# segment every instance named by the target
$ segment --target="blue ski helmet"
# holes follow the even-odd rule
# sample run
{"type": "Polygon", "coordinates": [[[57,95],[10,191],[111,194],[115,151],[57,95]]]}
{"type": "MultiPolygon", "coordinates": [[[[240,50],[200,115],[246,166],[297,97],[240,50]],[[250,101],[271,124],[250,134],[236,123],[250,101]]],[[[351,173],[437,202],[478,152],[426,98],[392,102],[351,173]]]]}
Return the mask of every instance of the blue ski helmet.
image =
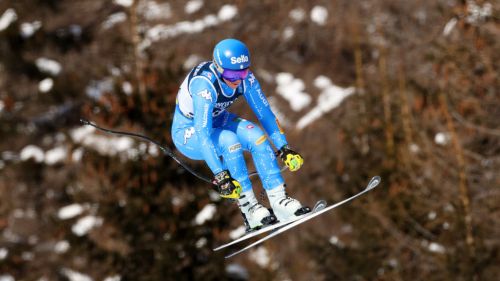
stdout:
{"type": "Polygon", "coordinates": [[[213,53],[213,61],[214,61],[218,71],[222,73],[224,69],[236,70],[247,69],[250,65],[250,54],[248,49],[245,44],[238,40],[230,38],[231,39],[225,39],[219,42],[215,47],[213,53]]]}

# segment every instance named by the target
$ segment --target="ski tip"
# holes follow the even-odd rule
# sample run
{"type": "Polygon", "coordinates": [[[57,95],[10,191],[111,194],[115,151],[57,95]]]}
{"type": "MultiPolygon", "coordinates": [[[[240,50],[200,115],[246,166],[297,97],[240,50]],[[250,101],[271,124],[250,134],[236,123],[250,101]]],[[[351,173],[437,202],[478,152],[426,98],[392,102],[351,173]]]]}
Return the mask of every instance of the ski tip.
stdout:
{"type": "Polygon", "coordinates": [[[374,176],[370,181],[368,185],[367,186],[366,190],[370,190],[374,188],[379,185],[379,184],[381,181],[381,177],[379,176],[374,176]]]}

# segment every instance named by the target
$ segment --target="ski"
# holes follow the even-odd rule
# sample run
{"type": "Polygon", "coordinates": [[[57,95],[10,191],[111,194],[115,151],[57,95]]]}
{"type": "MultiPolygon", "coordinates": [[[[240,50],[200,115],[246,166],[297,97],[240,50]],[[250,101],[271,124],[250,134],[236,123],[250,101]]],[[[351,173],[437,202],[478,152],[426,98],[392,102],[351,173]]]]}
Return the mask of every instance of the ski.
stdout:
{"type": "Polygon", "coordinates": [[[325,208],[326,206],[326,201],[322,200],[318,200],[312,210],[312,211],[301,216],[285,221],[266,226],[257,230],[252,231],[247,233],[240,237],[230,242],[213,249],[213,251],[217,251],[246,240],[259,235],[270,231],[274,231],[280,228],[297,220],[302,219],[316,212],[325,208]]]}
{"type": "Polygon", "coordinates": [[[271,238],[290,229],[324,213],[340,206],[372,190],[381,182],[381,178],[378,176],[376,176],[371,179],[366,188],[362,191],[346,199],[335,204],[313,213],[311,215],[303,217],[288,224],[287,224],[268,235],[231,254],[225,256],[226,259],[232,257],[258,245],[271,238]]]}

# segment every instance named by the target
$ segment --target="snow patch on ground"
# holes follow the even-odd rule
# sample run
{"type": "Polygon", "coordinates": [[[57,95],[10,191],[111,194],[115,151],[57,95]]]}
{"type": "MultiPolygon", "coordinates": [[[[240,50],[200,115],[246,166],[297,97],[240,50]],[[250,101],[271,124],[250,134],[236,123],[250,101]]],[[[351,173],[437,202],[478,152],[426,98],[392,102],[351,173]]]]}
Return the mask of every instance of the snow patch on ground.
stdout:
{"type": "Polygon", "coordinates": [[[229,233],[229,237],[233,240],[237,239],[245,235],[246,231],[246,227],[243,225],[242,225],[237,228],[233,230],[229,233]]]}
{"type": "Polygon", "coordinates": [[[35,22],[27,23],[22,23],[20,27],[21,31],[21,36],[24,38],[28,38],[32,36],[37,30],[41,28],[42,24],[40,21],[33,21],[35,22]]]}
{"type": "Polygon", "coordinates": [[[321,26],[326,24],[326,22],[328,18],[328,11],[325,7],[321,6],[314,6],[310,13],[311,20],[315,23],[321,26]]]}
{"type": "Polygon", "coordinates": [[[277,87],[276,92],[280,95],[290,103],[290,107],[295,111],[299,111],[309,105],[311,101],[311,97],[305,92],[305,86],[304,82],[300,79],[296,78],[290,73],[283,73],[285,72],[276,74],[276,79],[277,87]]]}
{"type": "Polygon", "coordinates": [[[71,281],[93,281],[93,279],[87,275],[84,274],[67,268],[63,268],[61,271],[62,274],[71,281]]]}
{"type": "Polygon", "coordinates": [[[36,65],[41,72],[47,73],[51,75],[56,76],[61,72],[62,68],[62,67],[57,61],[41,57],[43,58],[39,58],[35,61],[36,65]]]}
{"type": "Polygon", "coordinates": [[[197,215],[195,218],[195,224],[197,225],[201,225],[205,223],[206,221],[211,220],[216,212],[216,205],[214,204],[207,204],[197,215]]]}
{"type": "Polygon", "coordinates": [[[70,219],[75,217],[83,213],[88,208],[80,204],[74,204],[68,205],[59,209],[57,217],[62,220],[70,219]]]}
{"type": "Polygon", "coordinates": [[[436,144],[444,146],[448,144],[449,144],[450,140],[451,140],[451,136],[449,133],[445,132],[440,132],[435,135],[434,140],[436,144]]]}
{"type": "Polygon", "coordinates": [[[93,228],[101,226],[103,222],[103,219],[99,217],[89,215],[79,219],[76,224],[75,223],[72,227],[72,231],[75,235],[79,236],[83,236],[90,232],[93,228]]]}
{"type": "Polygon", "coordinates": [[[41,93],[46,93],[50,91],[53,88],[54,82],[52,78],[46,78],[39,82],[38,88],[41,93]]]}
{"type": "Polygon", "coordinates": [[[111,14],[102,24],[103,29],[109,29],[115,25],[122,22],[126,21],[127,17],[126,13],[124,12],[116,12],[118,13],[111,14]]]}
{"type": "Polygon", "coordinates": [[[140,45],[140,49],[143,50],[150,46],[152,43],[178,36],[182,34],[192,34],[201,32],[207,28],[215,26],[230,20],[235,17],[238,13],[236,6],[232,5],[223,5],[217,14],[217,15],[210,14],[200,19],[193,21],[184,21],[178,22],[172,25],[159,24],[147,30],[145,34],[145,40],[140,45]]]}
{"type": "Polygon", "coordinates": [[[20,158],[22,161],[26,161],[30,159],[34,159],[34,161],[38,163],[42,162],[45,158],[45,154],[43,150],[37,146],[33,145],[28,145],[22,149],[20,153],[20,158]]]}
{"type": "Polygon", "coordinates": [[[200,0],[191,0],[187,2],[184,11],[185,9],[185,13],[190,14],[194,13],[201,9],[204,3],[200,0]]]}
{"type": "Polygon", "coordinates": [[[268,250],[264,247],[260,247],[255,250],[250,252],[249,254],[249,258],[258,265],[262,268],[268,268],[270,264],[271,258],[268,250]]]}
{"type": "Polygon", "coordinates": [[[317,105],[310,111],[300,119],[297,123],[296,127],[300,130],[304,128],[321,117],[326,113],[332,110],[340,105],[344,99],[355,93],[355,87],[342,88],[333,84],[330,79],[324,76],[320,76],[315,79],[314,84],[318,88],[322,91],[317,100],[317,105]]]}
{"type": "Polygon", "coordinates": [[[14,9],[10,8],[4,12],[0,18],[0,31],[2,31],[6,29],[10,26],[10,24],[16,21],[17,19],[17,14],[14,9]]]}

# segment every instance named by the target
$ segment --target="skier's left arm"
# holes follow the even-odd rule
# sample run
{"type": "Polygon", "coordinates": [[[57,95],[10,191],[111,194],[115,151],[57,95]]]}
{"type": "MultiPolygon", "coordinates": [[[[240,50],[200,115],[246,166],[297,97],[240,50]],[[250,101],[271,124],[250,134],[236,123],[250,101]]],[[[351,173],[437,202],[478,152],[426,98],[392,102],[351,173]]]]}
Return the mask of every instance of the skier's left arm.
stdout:
{"type": "Polygon", "coordinates": [[[296,171],[302,166],[303,162],[302,156],[296,152],[290,149],[284,132],[279,124],[279,122],[272,110],[267,99],[262,90],[259,83],[252,72],[250,72],[248,78],[244,81],[245,90],[244,95],[248,103],[266,132],[275,146],[279,149],[276,154],[281,158],[291,171],[296,171]]]}

